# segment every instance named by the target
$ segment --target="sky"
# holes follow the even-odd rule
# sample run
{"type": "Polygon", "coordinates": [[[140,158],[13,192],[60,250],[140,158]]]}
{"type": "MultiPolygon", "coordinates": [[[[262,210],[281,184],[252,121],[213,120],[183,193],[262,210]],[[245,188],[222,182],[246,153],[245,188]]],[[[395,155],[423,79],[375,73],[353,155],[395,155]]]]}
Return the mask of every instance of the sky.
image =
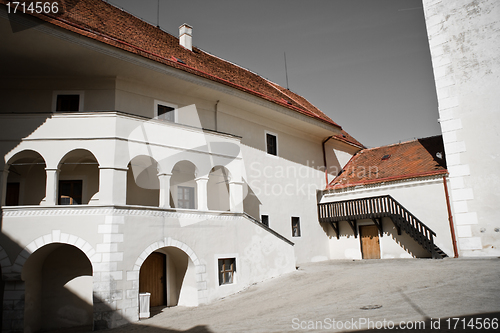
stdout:
{"type": "Polygon", "coordinates": [[[110,0],[109,2],[152,24],[157,25],[170,34],[178,37],[178,27],[186,22],[193,27],[193,45],[203,50],[248,69],[282,86],[287,87],[284,53],[286,57],[289,89],[307,99],[368,148],[440,134],[437,101],[422,4],[421,0],[212,0],[159,0],[159,13],[157,0],[110,0]]]}

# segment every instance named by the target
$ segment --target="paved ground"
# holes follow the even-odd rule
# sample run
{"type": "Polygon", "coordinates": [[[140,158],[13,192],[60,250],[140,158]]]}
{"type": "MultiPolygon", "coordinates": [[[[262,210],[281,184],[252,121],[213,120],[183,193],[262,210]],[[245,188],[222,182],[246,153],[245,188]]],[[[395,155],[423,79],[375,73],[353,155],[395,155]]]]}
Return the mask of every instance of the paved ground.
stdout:
{"type": "Polygon", "coordinates": [[[196,308],[177,307],[157,309],[157,314],[146,320],[106,332],[172,333],[177,332],[202,333],[242,332],[266,332],[347,331],[352,329],[363,331],[382,331],[373,328],[386,328],[394,327],[393,331],[433,332],[498,331],[493,329],[500,319],[500,259],[446,259],[442,260],[420,259],[395,259],[391,260],[333,261],[302,265],[297,271],[278,278],[255,285],[236,295],[196,308]],[[413,326],[413,331],[407,328],[413,326]]]}

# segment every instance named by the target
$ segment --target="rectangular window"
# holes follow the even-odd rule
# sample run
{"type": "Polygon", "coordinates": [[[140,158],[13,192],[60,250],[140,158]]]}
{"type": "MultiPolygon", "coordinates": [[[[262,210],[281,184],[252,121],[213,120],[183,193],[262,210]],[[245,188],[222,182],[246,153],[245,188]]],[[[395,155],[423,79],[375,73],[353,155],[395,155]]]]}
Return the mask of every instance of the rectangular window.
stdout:
{"type": "Polygon", "coordinates": [[[266,133],[266,139],[267,149],[267,153],[273,155],[277,156],[277,139],[276,135],[270,134],[271,133],[266,133]]]}
{"type": "Polygon", "coordinates": [[[57,96],[56,107],[56,111],[79,111],[80,103],[80,95],[78,94],[58,94],[57,96]]]}
{"type": "Polygon", "coordinates": [[[293,217],[291,218],[292,226],[292,237],[299,237],[301,236],[300,225],[300,218],[298,217],[293,217]]]}
{"type": "Polygon", "coordinates": [[[228,284],[232,284],[234,281],[234,275],[236,271],[236,267],[235,258],[223,258],[225,259],[220,259],[218,260],[219,272],[219,285],[228,284]]]}
{"type": "Polygon", "coordinates": [[[77,205],[82,204],[82,192],[83,184],[82,180],[59,180],[59,192],[58,205],[77,205]]]}
{"type": "Polygon", "coordinates": [[[18,206],[19,204],[20,185],[19,181],[14,183],[7,183],[6,194],[6,198],[5,202],[6,206],[18,206]]]}
{"type": "Polygon", "coordinates": [[[173,107],[160,104],[158,104],[157,107],[157,119],[160,119],[171,122],[175,122],[175,108],[173,107]]]}
{"type": "Polygon", "coordinates": [[[194,187],[177,186],[177,191],[178,195],[177,206],[178,208],[195,209],[194,191],[194,187]]]}
{"type": "Polygon", "coordinates": [[[269,227],[269,216],[267,215],[261,215],[261,223],[268,227],[269,227]]]}

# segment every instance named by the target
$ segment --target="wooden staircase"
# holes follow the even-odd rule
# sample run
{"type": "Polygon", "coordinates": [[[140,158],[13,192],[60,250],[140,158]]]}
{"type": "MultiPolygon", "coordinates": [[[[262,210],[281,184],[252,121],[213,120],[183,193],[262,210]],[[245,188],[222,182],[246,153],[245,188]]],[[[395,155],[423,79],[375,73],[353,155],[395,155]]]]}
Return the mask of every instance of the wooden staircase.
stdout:
{"type": "Polygon", "coordinates": [[[441,249],[434,244],[434,239],[435,233],[398,202],[390,195],[381,196],[318,204],[318,214],[320,223],[329,223],[335,231],[339,239],[339,229],[338,225],[340,221],[347,221],[354,232],[355,237],[357,237],[357,221],[363,219],[372,219],[382,234],[382,217],[390,217],[400,235],[403,230],[430,253],[434,259],[441,259],[448,256],[441,249]]]}

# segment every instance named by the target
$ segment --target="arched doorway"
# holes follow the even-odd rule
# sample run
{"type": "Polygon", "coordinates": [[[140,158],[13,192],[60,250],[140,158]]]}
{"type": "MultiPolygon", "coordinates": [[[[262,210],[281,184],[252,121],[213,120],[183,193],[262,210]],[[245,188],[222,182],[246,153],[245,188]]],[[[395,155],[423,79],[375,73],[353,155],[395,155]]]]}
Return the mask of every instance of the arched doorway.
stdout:
{"type": "Polygon", "coordinates": [[[229,191],[229,186],[230,176],[229,172],[226,167],[220,166],[216,166],[211,169],[207,186],[207,192],[208,208],[209,210],[228,211],[230,210],[229,191]]]}
{"type": "Polygon", "coordinates": [[[45,196],[46,188],[46,165],[44,159],[39,153],[31,150],[27,150],[18,153],[8,161],[8,174],[7,178],[5,206],[31,205],[39,205],[45,196]]]}
{"type": "Polygon", "coordinates": [[[139,277],[139,293],[143,293],[147,292],[151,294],[150,299],[150,307],[161,306],[192,305],[194,296],[197,302],[197,290],[196,286],[194,265],[187,254],[183,251],[174,247],[165,247],[152,252],[141,265],[139,277]],[[192,295],[194,290],[196,295],[192,295]]]}
{"type": "Polygon", "coordinates": [[[160,186],[159,182],[158,173],[159,169],[158,164],[152,157],[146,156],[137,156],[132,159],[128,165],[127,178],[127,188],[126,205],[133,205],[150,206],[159,207],[159,190],[160,186]]]}
{"type": "Polygon", "coordinates": [[[89,204],[93,197],[99,190],[99,165],[94,155],[87,150],[82,149],[78,149],[70,152],[64,156],[59,165],[58,205],[70,205],[89,204]]]}
{"type": "Polygon", "coordinates": [[[78,327],[91,330],[93,323],[93,289],[92,266],[86,255],[79,249],[72,245],[57,243],[52,243],[42,247],[29,256],[23,268],[22,278],[25,282],[25,331],[31,331],[63,329],[78,327]]]}

